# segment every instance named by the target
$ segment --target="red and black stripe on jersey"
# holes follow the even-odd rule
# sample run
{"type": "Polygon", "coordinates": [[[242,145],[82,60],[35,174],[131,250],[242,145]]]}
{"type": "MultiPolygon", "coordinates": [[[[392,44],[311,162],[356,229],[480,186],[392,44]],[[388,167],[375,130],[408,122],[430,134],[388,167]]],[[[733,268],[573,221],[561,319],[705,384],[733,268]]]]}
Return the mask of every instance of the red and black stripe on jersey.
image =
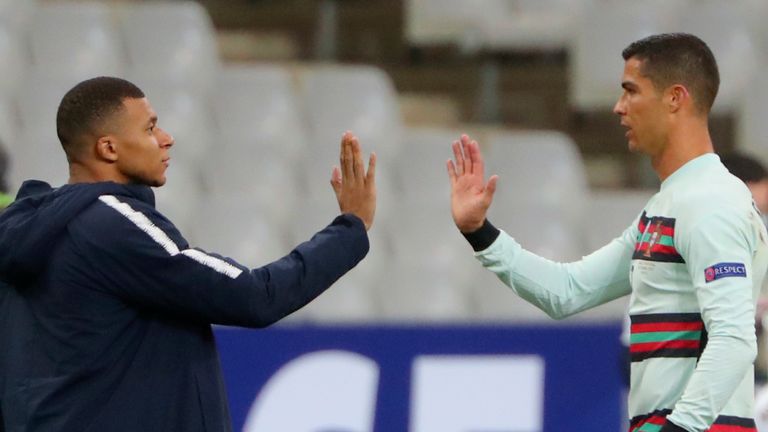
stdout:
{"type": "MultiPolygon", "coordinates": [[[[754,419],[732,416],[721,415],[717,417],[712,425],[706,432],[757,432],[756,425],[754,419]]],[[[667,409],[658,410],[648,414],[636,416],[630,420],[629,432],[645,432],[658,431],[666,421],[666,417],[670,415],[673,410],[667,409]]]]}
{"type": "Polygon", "coordinates": [[[658,314],[631,315],[630,347],[631,362],[640,362],[647,359],[663,357],[672,358],[698,358],[706,345],[707,335],[703,322],[699,313],[664,313],[658,314]]]}
{"type": "Polygon", "coordinates": [[[660,216],[648,217],[644,210],[638,222],[638,228],[639,234],[636,240],[635,249],[632,259],[660,262],[677,263],[683,263],[685,262],[674,246],[675,219],[660,216]]]}

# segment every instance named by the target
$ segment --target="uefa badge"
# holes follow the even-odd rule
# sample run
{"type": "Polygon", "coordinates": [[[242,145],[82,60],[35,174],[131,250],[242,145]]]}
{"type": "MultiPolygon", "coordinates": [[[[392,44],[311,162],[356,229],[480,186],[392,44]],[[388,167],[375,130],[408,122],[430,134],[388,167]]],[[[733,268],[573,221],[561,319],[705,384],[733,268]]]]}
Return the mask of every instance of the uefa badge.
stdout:
{"type": "Polygon", "coordinates": [[[716,275],[716,273],[713,267],[710,267],[705,269],[705,280],[706,282],[710,282],[714,280],[716,275]]]}

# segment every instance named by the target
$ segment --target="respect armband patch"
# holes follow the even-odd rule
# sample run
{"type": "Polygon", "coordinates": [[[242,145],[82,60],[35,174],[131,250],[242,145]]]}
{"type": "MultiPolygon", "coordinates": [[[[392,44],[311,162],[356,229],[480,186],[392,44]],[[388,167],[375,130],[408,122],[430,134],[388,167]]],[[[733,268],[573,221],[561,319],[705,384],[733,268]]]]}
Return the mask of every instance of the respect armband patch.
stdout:
{"type": "Polygon", "coordinates": [[[746,277],[747,275],[745,265],[741,263],[719,263],[705,269],[704,271],[706,284],[707,283],[723,278],[730,277],[746,277]]]}

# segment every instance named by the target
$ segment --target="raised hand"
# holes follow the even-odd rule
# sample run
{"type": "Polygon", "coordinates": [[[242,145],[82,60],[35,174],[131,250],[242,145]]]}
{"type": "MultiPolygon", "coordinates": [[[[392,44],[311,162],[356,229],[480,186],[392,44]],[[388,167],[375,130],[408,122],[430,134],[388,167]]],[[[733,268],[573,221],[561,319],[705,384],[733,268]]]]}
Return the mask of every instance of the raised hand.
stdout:
{"type": "Polygon", "coordinates": [[[376,192],[375,177],[376,157],[375,153],[371,153],[368,165],[367,174],[363,164],[361,148],[357,138],[350,132],[346,132],[342,138],[340,149],[340,167],[334,167],[332,172],[331,183],[342,213],[351,213],[359,217],[365,225],[366,230],[370,229],[373,223],[376,207],[376,192]]]}
{"type": "Polygon", "coordinates": [[[461,232],[467,233],[472,232],[480,228],[485,220],[487,211],[491,204],[496,187],[498,176],[491,176],[486,184],[484,177],[484,163],[478,143],[466,135],[462,135],[460,141],[454,142],[452,146],[455,160],[447,160],[447,167],[451,185],[451,210],[454,221],[461,232]]]}

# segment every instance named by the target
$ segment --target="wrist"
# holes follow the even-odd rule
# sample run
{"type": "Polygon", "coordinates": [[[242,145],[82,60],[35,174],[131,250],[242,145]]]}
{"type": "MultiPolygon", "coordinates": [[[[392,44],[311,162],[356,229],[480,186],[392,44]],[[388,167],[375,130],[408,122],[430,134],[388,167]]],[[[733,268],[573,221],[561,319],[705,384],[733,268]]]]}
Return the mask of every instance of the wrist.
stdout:
{"type": "Polygon", "coordinates": [[[494,227],[486,218],[479,227],[471,231],[465,231],[461,229],[462,234],[472,247],[474,251],[480,251],[489,247],[496,239],[500,233],[500,230],[494,227]]]}
{"type": "Polygon", "coordinates": [[[485,222],[485,220],[478,222],[466,223],[461,225],[457,225],[457,227],[462,234],[468,234],[474,232],[478,230],[482,227],[485,222]]]}

